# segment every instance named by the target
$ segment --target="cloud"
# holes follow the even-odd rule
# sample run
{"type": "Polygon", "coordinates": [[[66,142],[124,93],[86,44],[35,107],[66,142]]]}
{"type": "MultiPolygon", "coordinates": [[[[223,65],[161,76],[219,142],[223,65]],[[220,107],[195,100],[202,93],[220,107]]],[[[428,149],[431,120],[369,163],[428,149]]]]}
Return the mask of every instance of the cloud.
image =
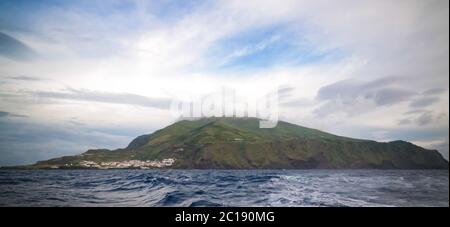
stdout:
{"type": "Polygon", "coordinates": [[[278,97],[281,102],[290,98],[293,94],[292,94],[295,90],[295,88],[291,86],[287,86],[286,85],[278,87],[278,92],[277,90],[278,97]]]}
{"type": "Polygon", "coordinates": [[[372,95],[374,96],[374,100],[377,105],[386,105],[397,104],[397,103],[409,100],[411,97],[415,95],[415,93],[414,92],[403,89],[391,88],[385,88],[375,91],[375,94],[366,94],[368,98],[372,95]]]}
{"type": "Polygon", "coordinates": [[[293,90],[294,92],[295,88],[291,86],[283,86],[278,89],[278,93],[279,95],[290,94],[293,90]]]}
{"type": "Polygon", "coordinates": [[[404,119],[400,120],[398,124],[401,125],[406,125],[411,124],[411,120],[409,119],[404,119]]]}
{"type": "Polygon", "coordinates": [[[419,114],[427,112],[429,112],[428,110],[422,109],[413,109],[415,110],[411,110],[404,113],[406,115],[410,115],[419,114]]]}
{"type": "Polygon", "coordinates": [[[315,99],[323,103],[322,106],[316,109],[315,113],[321,116],[325,116],[331,113],[342,111],[352,115],[361,112],[371,111],[365,107],[371,106],[375,107],[380,106],[395,105],[412,99],[417,94],[413,91],[397,86],[398,82],[402,82],[405,78],[391,77],[387,77],[366,82],[352,79],[340,81],[334,83],[320,88],[315,99]]]}
{"type": "Polygon", "coordinates": [[[280,104],[285,107],[297,108],[310,106],[310,105],[314,104],[313,100],[306,98],[298,98],[283,102],[280,103],[280,104]]]}
{"type": "Polygon", "coordinates": [[[205,56],[215,60],[211,62],[219,68],[238,68],[242,69],[257,68],[268,68],[274,65],[286,65],[303,60],[307,60],[314,55],[315,48],[312,46],[300,45],[301,36],[297,35],[288,29],[288,24],[269,24],[256,27],[224,37],[212,42],[205,56]]]}
{"type": "Polygon", "coordinates": [[[445,88],[432,88],[434,89],[430,89],[424,92],[425,95],[438,95],[443,93],[448,90],[445,88]]]}
{"type": "Polygon", "coordinates": [[[431,110],[420,109],[416,109],[416,110],[409,111],[404,113],[405,118],[402,119],[398,121],[398,125],[402,126],[403,125],[412,125],[425,126],[433,124],[437,124],[438,125],[443,123],[446,121],[448,121],[448,117],[447,113],[443,112],[437,113],[435,111],[431,110]]]}
{"type": "Polygon", "coordinates": [[[432,114],[430,113],[424,113],[420,115],[417,120],[418,124],[422,126],[425,125],[426,125],[432,122],[433,118],[432,114]]]}
{"type": "Polygon", "coordinates": [[[12,80],[27,81],[42,81],[43,79],[38,77],[28,76],[20,75],[22,76],[15,76],[7,77],[7,78],[12,80]]]}
{"type": "Polygon", "coordinates": [[[436,97],[422,97],[420,98],[415,100],[410,103],[410,107],[416,108],[420,108],[429,106],[435,103],[440,101],[440,98],[436,97]]]}
{"type": "Polygon", "coordinates": [[[152,98],[138,95],[134,94],[124,93],[105,92],[85,90],[69,89],[64,92],[47,92],[43,91],[33,92],[33,95],[40,98],[56,99],[65,100],[71,100],[93,102],[111,103],[116,104],[136,105],[146,107],[159,108],[164,109],[168,109],[171,101],[171,99],[167,98],[152,98]]]}
{"type": "Polygon", "coordinates": [[[385,77],[377,80],[366,82],[355,80],[347,80],[339,81],[329,85],[320,88],[317,95],[317,99],[322,100],[347,99],[354,99],[361,98],[375,101],[376,105],[386,105],[393,104],[407,100],[415,94],[413,91],[410,91],[403,88],[398,88],[394,82],[400,81],[403,79],[396,77],[385,77]]]}
{"type": "Polygon", "coordinates": [[[0,118],[11,117],[24,118],[28,117],[26,115],[14,114],[9,112],[1,111],[0,112],[0,118]]]}
{"type": "Polygon", "coordinates": [[[19,60],[21,61],[34,59],[36,57],[36,53],[29,47],[24,43],[18,40],[13,37],[1,32],[0,33],[0,55],[2,55],[5,57],[15,60],[19,60]]]}

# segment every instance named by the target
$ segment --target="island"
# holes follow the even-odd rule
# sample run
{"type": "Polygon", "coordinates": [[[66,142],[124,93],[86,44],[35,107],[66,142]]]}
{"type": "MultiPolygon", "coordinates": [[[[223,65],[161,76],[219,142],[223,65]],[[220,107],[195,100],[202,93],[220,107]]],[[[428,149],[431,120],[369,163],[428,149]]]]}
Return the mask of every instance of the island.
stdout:
{"type": "Polygon", "coordinates": [[[182,120],[150,134],[138,136],[125,148],[113,150],[102,149],[90,150],[78,155],[61,157],[39,162],[35,164],[19,167],[29,169],[121,169],[126,168],[147,169],[162,168],[185,169],[448,169],[449,163],[438,151],[426,149],[405,141],[379,142],[338,136],[318,130],[280,121],[275,128],[259,128],[260,119],[247,117],[240,118],[234,117],[211,117],[198,119],[182,120]]]}

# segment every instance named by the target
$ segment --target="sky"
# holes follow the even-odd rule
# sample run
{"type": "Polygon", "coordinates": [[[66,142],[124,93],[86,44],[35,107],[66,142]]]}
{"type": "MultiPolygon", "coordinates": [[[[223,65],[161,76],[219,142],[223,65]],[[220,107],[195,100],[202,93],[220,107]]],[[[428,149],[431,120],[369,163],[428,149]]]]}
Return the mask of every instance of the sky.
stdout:
{"type": "Polygon", "coordinates": [[[276,89],[279,95],[279,119],[345,136],[381,141],[406,140],[429,149],[438,149],[448,161],[449,142],[449,2],[442,0],[343,0],[337,1],[305,0],[222,0],[187,0],[183,1],[167,0],[144,1],[138,0],[88,0],[74,1],[52,0],[35,1],[17,0],[1,0],[0,5],[0,165],[18,165],[61,156],[78,154],[92,148],[123,148],[136,136],[152,132],[175,122],[179,118],[170,114],[169,107],[171,100],[195,96],[208,96],[224,87],[239,90],[242,97],[253,99],[276,89]]]}

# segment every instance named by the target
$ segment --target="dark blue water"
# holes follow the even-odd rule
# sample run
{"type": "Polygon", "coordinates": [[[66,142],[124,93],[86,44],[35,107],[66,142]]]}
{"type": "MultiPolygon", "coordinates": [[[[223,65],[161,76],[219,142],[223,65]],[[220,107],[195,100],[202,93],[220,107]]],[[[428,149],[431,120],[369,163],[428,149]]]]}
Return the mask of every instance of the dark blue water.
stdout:
{"type": "Polygon", "coordinates": [[[449,172],[430,170],[425,171],[381,170],[267,170],[228,171],[220,170],[44,170],[42,171],[0,171],[0,206],[449,206],[449,172]]]}

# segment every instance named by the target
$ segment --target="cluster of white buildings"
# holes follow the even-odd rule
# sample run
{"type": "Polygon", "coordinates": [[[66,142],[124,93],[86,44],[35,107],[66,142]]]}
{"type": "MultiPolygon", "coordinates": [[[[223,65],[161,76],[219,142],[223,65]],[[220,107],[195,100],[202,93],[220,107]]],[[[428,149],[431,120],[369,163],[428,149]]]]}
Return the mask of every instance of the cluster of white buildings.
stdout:
{"type": "Polygon", "coordinates": [[[168,167],[173,165],[176,159],[170,158],[166,159],[164,159],[160,161],[158,160],[148,160],[144,161],[140,160],[132,160],[112,162],[102,162],[98,163],[93,161],[82,161],[78,164],[83,167],[88,168],[109,169],[133,168],[148,169],[153,168],[157,168],[168,167]]]}

